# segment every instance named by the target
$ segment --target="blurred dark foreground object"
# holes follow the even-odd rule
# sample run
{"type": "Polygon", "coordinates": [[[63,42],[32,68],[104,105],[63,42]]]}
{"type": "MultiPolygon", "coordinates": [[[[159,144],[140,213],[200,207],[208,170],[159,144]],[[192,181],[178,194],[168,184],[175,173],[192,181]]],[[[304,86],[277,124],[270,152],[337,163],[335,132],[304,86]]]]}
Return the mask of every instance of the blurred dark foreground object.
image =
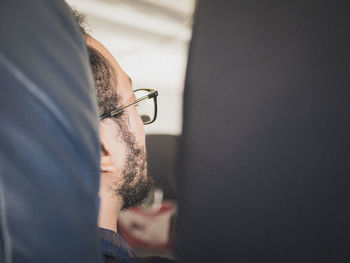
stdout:
{"type": "Polygon", "coordinates": [[[178,252],[181,262],[294,262],[339,263],[350,262],[350,63],[350,0],[307,1],[303,0],[283,1],[200,0],[196,14],[185,87],[183,139],[180,148],[181,168],[179,172],[178,252]]]}
{"type": "Polygon", "coordinates": [[[99,162],[98,128],[94,89],[84,45],[80,32],[64,1],[14,0],[3,0],[0,4],[0,118],[1,122],[0,129],[0,262],[8,263],[17,262],[75,262],[100,262],[101,257],[99,251],[96,225],[98,208],[99,162]]]}
{"type": "Polygon", "coordinates": [[[162,134],[150,134],[146,136],[148,160],[148,171],[150,175],[154,178],[155,186],[163,191],[163,198],[166,200],[176,200],[177,196],[176,189],[176,179],[177,181],[176,169],[178,162],[178,152],[179,136],[174,135],[162,134]]]}

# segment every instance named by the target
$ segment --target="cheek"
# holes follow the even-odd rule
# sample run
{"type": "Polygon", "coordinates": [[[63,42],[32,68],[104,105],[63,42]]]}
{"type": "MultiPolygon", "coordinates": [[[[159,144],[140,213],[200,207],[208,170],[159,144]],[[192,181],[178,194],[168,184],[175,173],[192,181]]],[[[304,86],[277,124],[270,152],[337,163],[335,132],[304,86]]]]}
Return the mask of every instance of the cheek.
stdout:
{"type": "Polygon", "coordinates": [[[118,140],[113,140],[110,144],[109,151],[111,156],[111,160],[116,168],[121,171],[123,168],[125,164],[125,160],[128,153],[126,144],[118,140]]]}
{"type": "Polygon", "coordinates": [[[131,131],[134,135],[138,146],[142,146],[145,147],[145,135],[144,126],[142,121],[135,108],[131,109],[130,108],[129,117],[129,121],[130,133],[131,131]]]}

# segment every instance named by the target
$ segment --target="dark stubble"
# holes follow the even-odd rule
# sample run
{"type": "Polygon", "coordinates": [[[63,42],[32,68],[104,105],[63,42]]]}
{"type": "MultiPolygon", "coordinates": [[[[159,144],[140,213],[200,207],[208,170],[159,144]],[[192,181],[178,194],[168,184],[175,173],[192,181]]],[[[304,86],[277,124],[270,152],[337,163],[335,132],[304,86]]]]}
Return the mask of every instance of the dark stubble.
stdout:
{"type": "Polygon", "coordinates": [[[152,178],[147,175],[147,156],[146,152],[142,147],[138,146],[136,142],[135,137],[129,130],[128,125],[126,125],[127,121],[126,116],[123,116],[117,120],[117,121],[123,141],[124,141],[127,147],[127,154],[125,164],[122,173],[124,181],[122,185],[116,189],[116,194],[123,198],[123,205],[122,209],[127,209],[133,206],[140,205],[148,196],[152,188],[153,182],[152,178]]]}

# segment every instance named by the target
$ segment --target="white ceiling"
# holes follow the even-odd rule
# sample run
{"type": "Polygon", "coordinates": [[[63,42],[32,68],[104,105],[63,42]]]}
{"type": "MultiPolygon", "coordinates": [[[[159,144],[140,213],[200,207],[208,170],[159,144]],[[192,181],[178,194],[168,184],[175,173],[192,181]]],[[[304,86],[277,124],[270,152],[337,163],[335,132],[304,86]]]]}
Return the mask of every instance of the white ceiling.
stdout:
{"type": "Polygon", "coordinates": [[[110,50],[126,73],[132,78],[134,89],[141,88],[149,88],[158,89],[159,93],[158,102],[158,117],[156,122],[145,127],[147,133],[181,134],[182,120],[182,98],[187,58],[188,45],[191,35],[192,16],[194,7],[194,0],[92,0],[65,0],[86,16],[87,31],[110,50]]]}

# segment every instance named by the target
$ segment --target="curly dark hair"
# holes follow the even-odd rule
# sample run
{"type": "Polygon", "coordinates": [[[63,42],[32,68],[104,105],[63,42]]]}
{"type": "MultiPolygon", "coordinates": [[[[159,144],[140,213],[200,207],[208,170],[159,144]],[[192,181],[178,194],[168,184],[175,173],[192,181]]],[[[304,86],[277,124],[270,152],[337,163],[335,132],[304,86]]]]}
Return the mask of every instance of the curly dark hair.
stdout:
{"type": "Polygon", "coordinates": [[[117,85],[118,87],[117,75],[113,68],[104,56],[98,51],[94,47],[87,46],[88,51],[89,55],[90,64],[94,78],[97,95],[99,111],[100,116],[114,110],[118,107],[119,97],[117,93],[117,85]]]}
{"type": "MultiPolygon", "coordinates": [[[[117,75],[110,63],[107,60],[99,51],[92,47],[88,45],[86,45],[89,55],[90,65],[94,79],[97,95],[99,111],[100,116],[114,110],[118,107],[119,97],[117,93],[117,88],[118,84],[117,75]]],[[[73,7],[70,8],[77,22],[84,39],[85,44],[87,35],[85,28],[85,16],[80,13],[73,7]]]]}
{"type": "Polygon", "coordinates": [[[83,35],[84,38],[84,40],[87,35],[85,27],[86,23],[85,22],[85,16],[78,11],[75,7],[71,6],[68,5],[68,6],[73,14],[78,24],[80,30],[83,35]]]}

